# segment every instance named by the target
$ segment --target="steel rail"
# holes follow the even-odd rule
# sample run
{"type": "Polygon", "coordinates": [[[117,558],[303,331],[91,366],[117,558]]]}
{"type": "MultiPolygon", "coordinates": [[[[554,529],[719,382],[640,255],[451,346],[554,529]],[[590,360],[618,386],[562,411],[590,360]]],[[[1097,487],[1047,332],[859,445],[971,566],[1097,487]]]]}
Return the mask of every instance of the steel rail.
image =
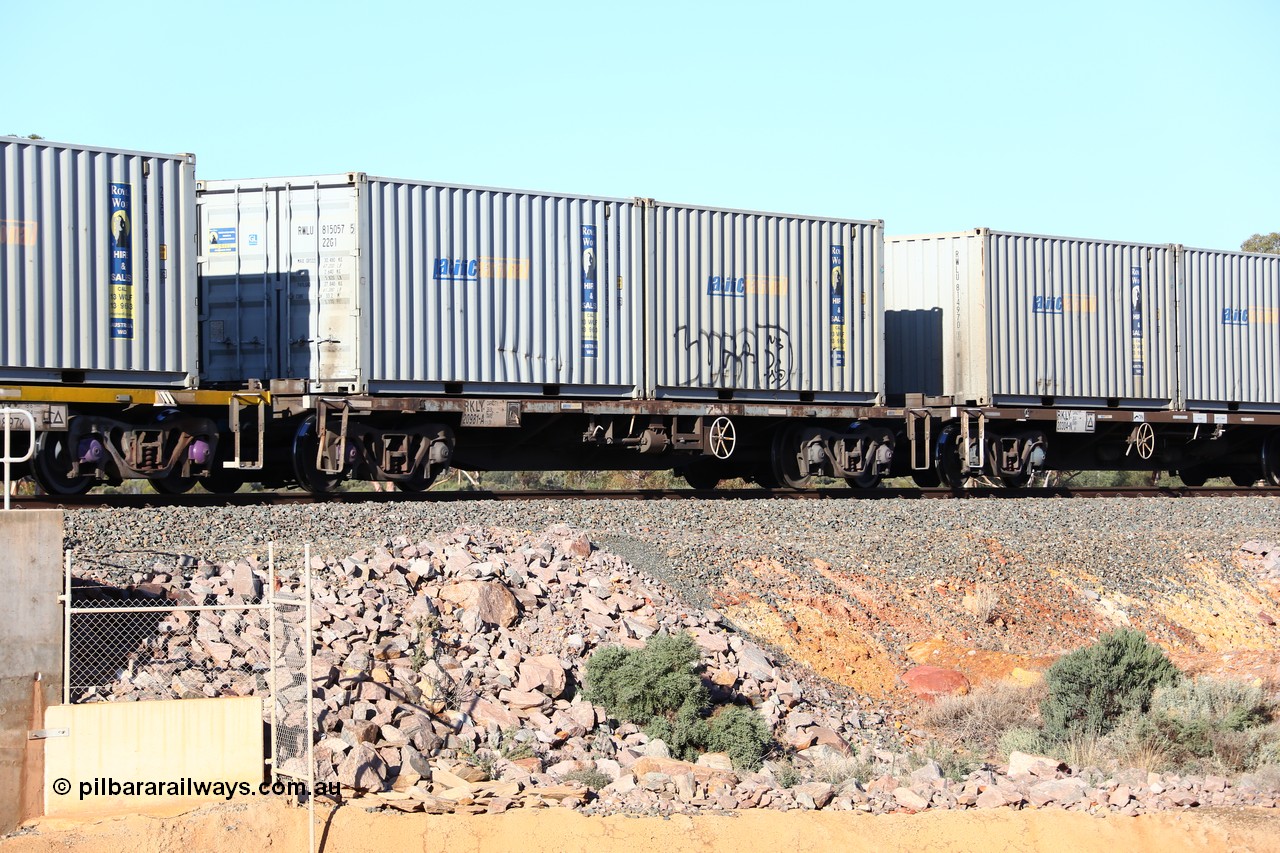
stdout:
{"type": "Polygon", "coordinates": [[[148,508],[169,507],[270,506],[325,503],[454,502],[537,500],[816,500],[951,499],[1162,498],[1280,497],[1280,487],[1156,487],[1090,487],[917,489],[913,488],[888,488],[858,489],[837,487],[797,490],[769,490],[754,488],[715,490],[669,489],[599,490],[476,490],[415,493],[339,492],[317,495],[302,491],[250,492],[225,495],[191,493],[180,495],[150,494],[90,494],[75,496],[14,496],[15,508],[38,509],[148,508]]]}

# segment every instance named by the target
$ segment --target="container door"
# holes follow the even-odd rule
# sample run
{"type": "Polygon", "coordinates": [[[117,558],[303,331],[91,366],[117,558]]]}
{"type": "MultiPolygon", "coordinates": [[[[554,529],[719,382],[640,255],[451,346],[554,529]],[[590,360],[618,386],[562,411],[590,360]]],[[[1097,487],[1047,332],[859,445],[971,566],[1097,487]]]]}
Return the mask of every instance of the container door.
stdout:
{"type": "Polygon", "coordinates": [[[202,376],[206,383],[240,385],[252,377],[265,381],[280,376],[275,347],[273,308],[275,277],[271,259],[275,251],[275,236],[271,229],[275,194],[264,188],[236,188],[223,191],[203,191],[200,200],[200,268],[202,376]]]}
{"type": "Polygon", "coordinates": [[[358,209],[358,190],[351,186],[322,186],[317,182],[309,186],[286,186],[281,194],[281,215],[287,255],[281,259],[282,290],[287,310],[281,311],[279,334],[282,350],[284,375],[290,378],[308,378],[313,390],[354,390],[358,380],[358,209]]]}

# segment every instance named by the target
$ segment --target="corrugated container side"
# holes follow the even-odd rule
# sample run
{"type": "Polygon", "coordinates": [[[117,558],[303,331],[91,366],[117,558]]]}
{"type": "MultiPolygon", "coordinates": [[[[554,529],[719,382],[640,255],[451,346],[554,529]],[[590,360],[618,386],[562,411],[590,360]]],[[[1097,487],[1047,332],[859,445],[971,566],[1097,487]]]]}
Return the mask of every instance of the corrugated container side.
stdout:
{"type": "Polygon", "coordinates": [[[4,137],[0,139],[0,262],[0,381],[61,382],[183,386],[195,383],[198,348],[196,337],[196,235],[194,157],[107,149],[4,137]]]}
{"type": "Polygon", "coordinates": [[[1174,404],[1176,384],[1175,347],[1174,253],[1172,247],[1046,236],[986,232],[987,328],[991,358],[991,395],[995,403],[1018,405],[1052,397],[1058,405],[1107,405],[1110,399],[1125,407],[1146,406],[1168,407],[1174,404]]]}
{"type": "Polygon", "coordinates": [[[893,237],[886,239],[885,288],[885,338],[886,392],[889,403],[902,404],[905,394],[921,394],[931,397],[949,397],[961,402],[989,399],[988,356],[984,323],[973,324],[971,317],[985,317],[985,290],[981,287],[960,287],[960,282],[982,282],[983,239],[975,231],[950,234],[893,237]],[[980,333],[975,345],[970,345],[969,334],[976,329],[980,333]]]}
{"type": "Polygon", "coordinates": [[[542,393],[547,385],[566,395],[634,396],[639,384],[639,264],[637,225],[630,200],[590,198],[391,180],[353,174],[204,183],[201,205],[206,245],[204,271],[206,378],[215,382],[247,376],[309,379],[312,390],[382,393],[542,393]]]}
{"type": "Polygon", "coordinates": [[[1188,408],[1220,409],[1237,408],[1244,411],[1280,411],[1280,256],[1197,249],[1179,249],[1179,264],[1182,307],[1180,314],[1180,337],[1182,345],[1182,391],[1188,408]]]}
{"type": "Polygon", "coordinates": [[[640,259],[637,224],[632,201],[371,179],[368,186],[369,332],[364,342],[371,391],[429,392],[445,390],[445,383],[461,383],[464,391],[487,393],[542,393],[541,386],[554,385],[562,395],[636,395],[640,382],[640,259]]]}
{"type": "Polygon", "coordinates": [[[307,378],[354,387],[358,379],[357,348],[361,274],[359,246],[360,198],[353,174],[277,180],[200,182],[202,333],[202,376],[205,383],[239,385],[246,379],[307,378]]]}
{"type": "Polygon", "coordinates": [[[880,222],[834,220],[652,203],[646,212],[647,392],[657,397],[699,399],[729,396],[738,399],[841,401],[872,403],[880,400],[884,369],[881,318],[883,291],[883,230],[880,222]]]}

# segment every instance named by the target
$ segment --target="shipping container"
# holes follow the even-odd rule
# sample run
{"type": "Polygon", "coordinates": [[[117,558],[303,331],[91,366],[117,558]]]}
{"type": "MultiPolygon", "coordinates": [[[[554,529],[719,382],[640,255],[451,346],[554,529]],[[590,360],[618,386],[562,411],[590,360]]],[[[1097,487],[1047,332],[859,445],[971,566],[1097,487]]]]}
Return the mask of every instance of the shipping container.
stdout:
{"type": "Polygon", "coordinates": [[[236,382],[246,377],[307,379],[311,390],[386,393],[547,394],[574,396],[635,396],[640,388],[641,268],[637,225],[632,201],[386,179],[351,173],[346,175],[201,183],[203,330],[205,376],[209,382],[236,382]]]}
{"type": "Polygon", "coordinates": [[[847,402],[872,404],[880,401],[883,376],[883,336],[881,331],[883,222],[817,218],[645,202],[646,392],[658,398],[847,402]]]}
{"type": "Polygon", "coordinates": [[[1178,261],[1182,306],[1179,319],[1182,367],[1182,392],[1188,408],[1251,411],[1280,411],[1280,256],[1178,247],[1178,261]]]}
{"type": "Polygon", "coordinates": [[[1175,352],[1175,252],[1172,246],[1022,234],[979,229],[970,232],[888,238],[886,242],[886,334],[887,392],[892,402],[911,394],[922,394],[958,405],[1035,405],[1166,408],[1177,403],[1175,352]]]}
{"type": "Polygon", "coordinates": [[[11,382],[187,386],[195,383],[197,371],[196,200],[193,154],[168,155],[65,144],[0,136],[0,381],[11,382]]]}

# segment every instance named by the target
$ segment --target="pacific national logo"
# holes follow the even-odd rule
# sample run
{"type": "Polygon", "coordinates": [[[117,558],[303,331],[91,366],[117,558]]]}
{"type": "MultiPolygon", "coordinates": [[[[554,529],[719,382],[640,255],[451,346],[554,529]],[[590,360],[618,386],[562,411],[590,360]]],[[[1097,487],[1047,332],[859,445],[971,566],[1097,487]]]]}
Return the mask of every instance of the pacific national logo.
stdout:
{"type": "Polygon", "coordinates": [[[722,275],[710,275],[707,281],[707,295],[712,296],[740,298],[749,295],[785,295],[788,291],[788,280],[786,276],[774,275],[750,275],[744,276],[722,275]]]}
{"type": "Polygon", "coordinates": [[[522,281],[528,279],[530,266],[528,258],[484,257],[472,259],[444,257],[436,260],[433,278],[438,281],[477,282],[482,280],[503,281],[522,281]]]}
{"type": "Polygon", "coordinates": [[[1229,326],[1274,325],[1280,324],[1280,309],[1272,307],[1252,306],[1247,308],[1237,307],[1222,308],[1221,323],[1229,326]]]}
{"type": "Polygon", "coordinates": [[[1065,294],[1063,295],[1034,295],[1032,303],[1032,314],[1056,315],[1091,313],[1096,313],[1096,296],[1084,294],[1065,294]]]}

